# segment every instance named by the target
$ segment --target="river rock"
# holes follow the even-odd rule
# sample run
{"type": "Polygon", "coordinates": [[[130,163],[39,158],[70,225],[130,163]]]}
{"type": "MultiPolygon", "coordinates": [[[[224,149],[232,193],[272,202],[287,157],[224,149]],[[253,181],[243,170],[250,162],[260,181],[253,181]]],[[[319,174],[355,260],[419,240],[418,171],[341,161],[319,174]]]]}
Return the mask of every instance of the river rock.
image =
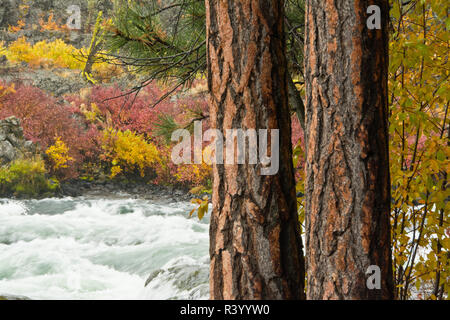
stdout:
{"type": "Polygon", "coordinates": [[[23,134],[23,130],[19,119],[13,116],[3,120],[0,120],[0,165],[4,165],[9,163],[23,156],[36,153],[38,149],[34,143],[25,139],[23,134]]]}

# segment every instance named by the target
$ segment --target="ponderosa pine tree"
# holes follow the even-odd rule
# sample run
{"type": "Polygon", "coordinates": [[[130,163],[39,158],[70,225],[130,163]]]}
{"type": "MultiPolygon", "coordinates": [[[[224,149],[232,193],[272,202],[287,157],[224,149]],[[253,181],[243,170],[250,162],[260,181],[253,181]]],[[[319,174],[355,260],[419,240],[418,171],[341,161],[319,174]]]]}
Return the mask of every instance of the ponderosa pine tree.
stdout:
{"type": "Polygon", "coordinates": [[[308,0],[306,6],[305,72],[306,82],[306,146],[307,150],[306,171],[306,243],[308,299],[393,299],[392,261],[390,243],[390,186],[388,144],[388,17],[389,9],[387,0],[308,0]],[[381,10],[381,29],[369,30],[366,23],[369,16],[366,11],[370,5],[377,5],[381,10]],[[369,290],[366,272],[373,264],[381,269],[381,289],[369,290]]]}
{"type": "Polygon", "coordinates": [[[224,132],[228,129],[280,129],[280,168],[278,174],[270,176],[262,176],[258,165],[214,165],[213,208],[210,231],[210,248],[211,262],[210,283],[211,299],[304,299],[304,261],[298,220],[292,154],[290,114],[288,104],[288,81],[284,24],[284,1],[206,0],[207,47],[208,65],[208,82],[210,94],[211,127],[224,132]]]}
{"type": "MultiPolygon", "coordinates": [[[[120,62],[129,67],[133,67],[141,73],[146,75],[145,79],[129,92],[138,94],[141,89],[155,80],[169,82],[173,90],[182,87],[189,87],[199,74],[206,74],[206,51],[205,0],[172,0],[168,1],[150,0],[115,0],[112,24],[106,34],[106,42],[105,47],[113,54],[103,57],[107,59],[113,57],[116,63],[120,62]]],[[[290,109],[296,113],[303,128],[304,126],[304,106],[302,98],[296,84],[302,83],[303,75],[303,39],[304,17],[304,0],[284,0],[285,34],[287,45],[287,54],[289,74],[288,80],[290,109]]],[[[161,99],[169,98],[174,91],[169,90],[161,99]]]]}

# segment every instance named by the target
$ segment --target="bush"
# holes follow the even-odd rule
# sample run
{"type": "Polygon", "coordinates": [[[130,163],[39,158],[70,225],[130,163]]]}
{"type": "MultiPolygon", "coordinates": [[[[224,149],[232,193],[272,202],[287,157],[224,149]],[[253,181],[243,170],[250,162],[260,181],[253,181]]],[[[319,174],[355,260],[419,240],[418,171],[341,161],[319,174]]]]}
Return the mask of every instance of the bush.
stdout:
{"type": "Polygon", "coordinates": [[[54,145],[50,146],[45,152],[48,157],[51,164],[51,172],[59,176],[65,176],[61,171],[68,168],[69,163],[73,162],[74,158],[69,156],[69,149],[66,144],[62,141],[60,137],[58,137],[54,145]]]}
{"type": "Polygon", "coordinates": [[[176,101],[166,99],[157,105],[152,107],[165,92],[163,88],[154,82],[143,89],[134,100],[134,96],[124,96],[127,92],[115,87],[96,86],[91,89],[85,89],[78,95],[70,95],[65,98],[71,103],[73,112],[82,116],[102,129],[111,128],[123,131],[129,130],[149,137],[156,138],[160,129],[161,118],[171,117],[173,121],[183,127],[189,123],[194,116],[197,117],[197,113],[193,114],[193,111],[204,110],[208,109],[206,100],[202,97],[185,97],[176,101]]]}
{"type": "Polygon", "coordinates": [[[83,69],[84,65],[83,61],[75,56],[78,50],[73,46],[65,44],[62,40],[58,39],[53,42],[40,41],[33,45],[28,42],[25,37],[22,37],[10,44],[6,51],[6,56],[10,62],[26,62],[34,67],[47,66],[52,66],[73,69],[83,69]]]}
{"type": "Polygon", "coordinates": [[[192,187],[199,187],[210,188],[211,186],[212,170],[212,166],[207,164],[203,162],[202,164],[182,165],[178,166],[175,176],[178,182],[184,185],[192,187]]]}
{"type": "MultiPolygon", "coordinates": [[[[13,42],[6,48],[0,42],[0,54],[5,55],[10,62],[26,62],[32,67],[42,67],[51,68],[53,67],[66,68],[74,70],[83,70],[86,64],[88,53],[85,49],[78,49],[71,45],[67,44],[62,39],[57,39],[52,42],[40,41],[33,45],[27,41],[26,37],[22,37],[13,42]]],[[[93,72],[94,78],[98,78],[102,80],[109,80],[115,75],[120,73],[120,68],[114,65],[103,62],[96,62],[93,66],[93,72]]]]}
{"type": "MultiPolygon", "coordinates": [[[[6,118],[10,116],[15,116],[21,119],[25,137],[30,140],[39,143],[43,152],[55,144],[58,138],[63,141],[67,148],[67,156],[74,159],[71,165],[65,168],[60,168],[60,174],[63,179],[76,177],[78,168],[85,162],[96,160],[100,151],[100,136],[99,132],[95,126],[87,124],[82,120],[76,119],[71,111],[68,107],[59,105],[55,99],[47,95],[39,89],[34,87],[19,85],[13,90],[9,87],[0,83],[0,118],[6,118]],[[1,87],[10,89],[2,91],[1,87]]],[[[50,168],[53,164],[49,162],[50,168]]]]}
{"type": "Polygon", "coordinates": [[[13,195],[19,197],[35,197],[41,195],[51,195],[59,188],[59,184],[57,180],[53,179],[48,179],[46,173],[47,173],[44,161],[39,157],[35,157],[30,159],[20,159],[13,162],[8,166],[0,168],[0,193],[3,195],[13,195]]]}
{"type": "Polygon", "coordinates": [[[124,132],[117,130],[109,129],[104,131],[103,144],[104,153],[103,158],[111,164],[111,179],[121,173],[136,174],[137,171],[142,178],[149,175],[149,171],[154,172],[156,165],[161,163],[161,161],[157,147],[152,143],[147,141],[142,135],[139,135],[128,130],[124,132]]]}
{"type": "MultiPolygon", "coordinates": [[[[164,93],[163,88],[153,84],[143,90],[132,106],[124,97],[111,100],[106,99],[125,93],[118,88],[98,86],[82,90],[79,95],[64,97],[72,104],[68,105],[60,105],[57,100],[37,88],[18,84],[15,87],[0,83],[0,118],[8,117],[13,115],[21,119],[25,137],[40,144],[42,150],[46,155],[46,164],[51,174],[62,180],[83,176],[90,179],[102,176],[105,171],[112,178],[123,176],[133,179],[143,177],[148,181],[164,185],[176,185],[188,187],[208,186],[211,175],[211,167],[206,165],[174,165],[171,160],[171,153],[173,145],[170,141],[171,133],[174,129],[188,126],[192,118],[201,119],[207,114],[207,103],[201,96],[194,97],[189,95],[173,100],[166,100],[154,108],[149,108],[164,93]]],[[[203,130],[209,129],[205,120],[203,130]]]]}

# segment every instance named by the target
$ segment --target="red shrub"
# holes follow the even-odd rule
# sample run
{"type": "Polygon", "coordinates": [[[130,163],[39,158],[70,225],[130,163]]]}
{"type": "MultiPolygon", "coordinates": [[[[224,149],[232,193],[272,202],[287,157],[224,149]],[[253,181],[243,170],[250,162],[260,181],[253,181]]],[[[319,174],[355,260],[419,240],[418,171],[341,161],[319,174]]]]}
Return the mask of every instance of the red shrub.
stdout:
{"type": "Polygon", "coordinates": [[[9,93],[0,98],[0,118],[5,118],[11,116],[15,116],[21,119],[25,137],[40,144],[43,150],[45,150],[54,143],[57,137],[61,138],[69,148],[69,154],[76,160],[67,174],[69,178],[76,175],[76,169],[80,166],[82,162],[95,157],[98,153],[99,147],[98,142],[98,130],[92,126],[87,127],[83,122],[76,119],[68,107],[58,104],[55,98],[49,96],[39,89],[34,87],[21,85],[16,85],[15,92],[9,93]]]}
{"type": "Polygon", "coordinates": [[[297,116],[293,114],[291,123],[292,127],[292,143],[294,147],[300,142],[301,142],[301,145],[304,146],[304,133],[297,116]]]}
{"type": "Polygon", "coordinates": [[[182,125],[188,122],[192,114],[191,110],[200,110],[207,109],[207,104],[206,99],[201,98],[184,97],[178,100],[169,98],[164,100],[154,107],[153,106],[165,93],[164,89],[155,84],[151,84],[143,89],[136,98],[132,95],[124,95],[128,92],[123,91],[116,87],[106,87],[96,86],[81,95],[72,95],[65,98],[72,104],[72,111],[82,115],[82,106],[92,112],[92,104],[96,105],[100,112],[100,121],[96,124],[102,128],[111,126],[115,129],[119,129],[123,131],[129,130],[152,137],[154,134],[155,125],[159,120],[159,115],[164,114],[172,116],[176,122],[182,125]]]}

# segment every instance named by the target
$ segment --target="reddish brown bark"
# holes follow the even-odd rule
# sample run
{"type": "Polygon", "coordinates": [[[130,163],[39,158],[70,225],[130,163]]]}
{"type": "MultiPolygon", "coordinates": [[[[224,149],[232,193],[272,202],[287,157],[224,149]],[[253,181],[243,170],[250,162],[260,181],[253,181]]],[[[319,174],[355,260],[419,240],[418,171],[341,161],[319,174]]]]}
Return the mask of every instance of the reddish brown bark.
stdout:
{"type": "Polygon", "coordinates": [[[210,248],[211,262],[210,283],[211,299],[304,299],[304,266],[298,220],[292,159],[291,132],[289,110],[287,100],[287,75],[285,51],[283,1],[247,0],[206,0],[208,67],[208,77],[212,126],[225,134],[225,129],[280,129],[280,170],[275,176],[261,176],[259,165],[214,165],[213,207],[210,234],[210,248]]]}
{"type": "Polygon", "coordinates": [[[387,105],[388,37],[388,0],[307,0],[306,21],[306,93],[307,97],[306,114],[307,130],[306,229],[308,299],[393,299],[393,289],[390,241],[390,184],[388,150],[387,105]],[[381,267],[381,290],[369,290],[366,285],[366,270],[371,264],[381,267]],[[367,8],[371,5],[377,5],[381,8],[382,30],[368,30],[366,23],[368,17],[367,8]]]}

